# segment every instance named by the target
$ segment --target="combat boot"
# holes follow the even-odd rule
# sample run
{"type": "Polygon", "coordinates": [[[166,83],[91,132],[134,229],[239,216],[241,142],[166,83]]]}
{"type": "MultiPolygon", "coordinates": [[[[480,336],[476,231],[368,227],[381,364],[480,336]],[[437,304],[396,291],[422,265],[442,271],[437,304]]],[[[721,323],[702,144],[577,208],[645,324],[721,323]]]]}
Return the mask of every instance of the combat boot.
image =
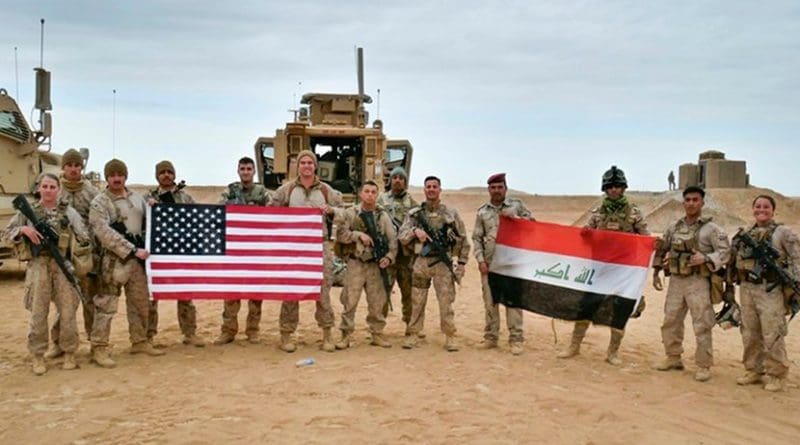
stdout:
{"type": "Polygon", "coordinates": [[[258,344],[260,341],[260,337],[259,333],[255,332],[248,335],[247,336],[247,341],[252,344],[258,344]]]}
{"type": "Polygon", "coordinates": [[[451,352],[455,352],[460,350],[459,346],[454,336],[449,335],[446,337],[446,341],[444,347],[446,351],[451,352]]]}
{"type": "Polygon", "coordinates": [[[407,334],[404,338],[402,345],[401,345],[403,349],[412,349],[417,346],[417,340],[418,336],[415,334],[407,334]]]}
{"type": "Polygon", "coordinates": [[[346,332],[342,331],[341,340],[335,344],[335,348],[339,350],[343,350],[349,348],[351,345],[351,334],[346,332]]]}
{"type": "Polygon", "coordinates": [[[99,366],[105,368],[113,368],[116,366],[116,362],[111,358],[109,353],[107,347],[98,346],[93,348],[92,357],[92,361],[96,363],[99,366]]]}
{"type": "Polygon", "coordinates": [[[204,347],[206,344],[204,340],[195,334],[186,334],[181,342],[185,345],[191,345],[197,347],[204,347]]]}
{"type": "Polygon", "coordinates": [[[783,379],[773,376],[765,376],[765,382],[764,389],[771,392],[779,392],[783,390],[783,379]]]}
{"type": "Polygon", "coordinates": [[[496,340],[484,339],[477,347],[477,349],[482,350],[487,350],[494,349],[498,347],[498,344],[496,340]]]}
{"type": "Polygon", "coordinates": [[[323,328],[323,335],[321,349],[326,352],[335,352],[336,348],[333,341],[332,335],[331,328],[323,328]]]}
{"type": "Polygon", "coordinates": [[[225,332],[221,332],[219,336],[213,341],[214,345],[218,345],[219,346],[227,344],[233,342],[235,339],[235,335],[225,332]]]}
{"type": "Polygon", "coordinates": [[[370,344],[374,346],[378,346],[384,348],[391,348],[392,344],[384,338],[383,334],[376,333],[372,333],[372,338],[370,344]]]}
{"type": "Polygon", "coordinates": [[[607,355],[606,362],[614,366],[618,366],[622,364],[622,360],[618,356],[618,351],[621,344],[622,339],[624,335],[624,331],[619,329],[611,328],[611,335],[607,355]]]}
{"type": "Polygon", "coordinates": [[[78,368],[77,364],[75,361],[74,354],[70,353],[65,353],[64,356],[64,360],[62,365],[62,369],[65,370],[73,370],[78,368]]]}
{"type": "Polygon", "coordinates": [[[510,350],[511,354],[516,356],[521,355],[524,351],[523,346],[521,342],[513,342],[511,343],[510,344],[510,350]]]}
{"type": "Polygon", "coordinates": [[[60,357],[66,353],[61,349],[59,345],[54,343],[54,344],[50,345],[50,346],[47,351],[44,355],[44,358],[49,359],[54,359],[60,357]]]}
{"type": "Polygon", "coordinates": [[[712,375],[710,369],[706,367],[701,367],[696,370],[694,377],[695,380],[699,382],[705,382],[711,379],[712,375]]]}
{"type": "Polygon", "coordinates": [[[285,352],[290,353],[294,352],[296,350],[296,346],[292,339],[291,333],[281,333],[281,342],[279,348],[285,352]]]}
{"type": "Polygon", "coordinates": [[[570,344],[566,349],[560,352],[557,356],[559,358],[570,358],[580,354],[580,347],[590,323],[587,321],[578,321],[575,322],[570,344]]]}
{"type": "Polygon", "coordinates": [[[761,383],[762,381],[762,374],[757,372],[751,371],[747,371],[745,375],[737,378],[736,381],[738,385],[747,385],[761,383]]]}
{"type": "Polygon", "coordinates": [[[682,370],[684,369],[684,365],[681,360],[680,356],[667,356],[663,362],[653,368],[659,371],[682,370]]]}
{"type": "Polygon", "coordinates": [[[32,365],[32,371],[35,375],[40,376],[46,374],[47,368],[44,359],[43,355],[37,355],[33,356],[32,365]]]}
{"type": "Polygon", "coordinates": [[[151,356],[158,356],[165,355],[164,351],[157,349],[148,341],[142,341],[144,342],[139,342],[132,345],[129,352],[132,354],[144,353],[151,356]]]}

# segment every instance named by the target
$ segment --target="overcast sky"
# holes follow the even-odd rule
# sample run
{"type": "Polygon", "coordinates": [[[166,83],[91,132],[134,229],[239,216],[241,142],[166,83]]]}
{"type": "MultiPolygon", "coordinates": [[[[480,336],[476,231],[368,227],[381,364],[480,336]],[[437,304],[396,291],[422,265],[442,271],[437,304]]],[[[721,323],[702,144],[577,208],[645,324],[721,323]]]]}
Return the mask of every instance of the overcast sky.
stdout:
{"type": "MultiPolygon", "coordinates": [[[[356,91],[354,46],[365,48],[366,92],[374,97],[381,88],[380,117],[389,138],[409,139],[415,148],[411,182],[417,186],[428,173],[441,176],[445,189],[484,184],[489,173],[507,171],[510,187],[538,194],[599,194],[600,175],[613,163],[626,171],[631,190],[664,190],[669,170],[696,159],[700,151],[719,148],[730,159],[747,160],[751,183],[794,196],[800,195],[800,2],[691,1],[653,2],[627,1],[540,2],[522,1],[229,1],[116,2],[98,1],[0,1],[4,21],[0,31],[0,86],[15,94],[14,46],[18,47],[20,103],[26,113],[34,106],[33,67],[39,65],[39,18],[46,18],[44,65],[51,71],[55,151],[84,146],[91,149],[90,169],[97,170],[114,155],[128,162],[131,182],[154,183],[154,164],[165,157],[175,163],[178,177],[192,184],[225,184],[236,179],[236,159],[251,154],[258,136],[271,136],[291,118],[294,97],[310,91],[351,93],[356,91]],[[112,89],[116,89],[116,138],[112,137],[112,89]]],[[[375,101],[368,109],[373,120],[378,114],[375,101]]]]}

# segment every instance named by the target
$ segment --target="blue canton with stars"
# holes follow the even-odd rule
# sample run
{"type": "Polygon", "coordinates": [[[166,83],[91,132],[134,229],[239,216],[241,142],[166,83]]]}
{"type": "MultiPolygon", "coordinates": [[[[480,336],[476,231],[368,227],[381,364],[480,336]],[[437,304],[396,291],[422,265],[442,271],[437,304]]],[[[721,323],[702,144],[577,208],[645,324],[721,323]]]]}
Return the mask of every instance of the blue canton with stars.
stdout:
{"type": "Polygon", "coordinates": [[[179,204],[154,204],[151,213],[152,220],[150,238],[151,254],[172,255],[225,255],[225,207],[221,205],[179,204]]]}

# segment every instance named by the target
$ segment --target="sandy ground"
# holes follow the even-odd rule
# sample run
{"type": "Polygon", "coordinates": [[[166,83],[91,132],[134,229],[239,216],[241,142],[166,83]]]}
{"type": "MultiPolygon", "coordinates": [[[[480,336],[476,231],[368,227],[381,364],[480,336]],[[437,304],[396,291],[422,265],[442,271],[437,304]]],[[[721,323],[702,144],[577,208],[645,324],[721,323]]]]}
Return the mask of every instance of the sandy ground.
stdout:
{"type": "MultiPolygon", "coordinates": [[[[665,293],[646,288],[648,307],[642,318],[630,321],[621,353],[625,365],[616,368],[604,362],[608,328],[591,328],[579,357],[569,360],[556,359],[556,352],[568,338],[572,324],[526,313],[526,353],[515,358],[504,341],[498,350],[480,351],[475,348],[482,338],[483,314],[477,266],[472,261],[454,307],[463,350],[454,354],[443,351],[436,304],[428,304],[427,341],[423,346],[410,352],[399,347],[404,328],[398,312],[390,314],[386,333],[395,345],[392,349],[371,348],[366,341],[364,301],[357,315],[359,345],[344,352],[328,353],[318,350],[320,333],[313,319],[313,303],[302,304],[299,351],[290,355],[277,350],[279,303],[266,302],[262,322],[263,344],[249,345],[243,337],[228,346],[197,348],[181,345],[174,302],[162,302],[160,342],[167,345],[167,356],[153,358],[128,354],[127,327],[124,312],[115,317],[112,336],[118,368],[109,371],[90,364],[85,336],[79,354],[79,371],[61,371],[59,360],[51,361],[46,376],[33,376],[25,344],[28,316],[22,305],[22,268],[13,262],[0,268],[0,302],[5,309],[0,335],[0,443],[328,443],[344,441],[382,443],[550,443],[560,444],[685,443],[710,444],[795,443],[800,434],[800,382],[795,371],[789,378],[789,390],[778,394],[767,393],[758,386],[738,387],[734,379],[742,373],[739,331],[714,329],[716,364],[712,381],[703,384],[692,381],[694,340],[687,321],[686,371],[662,373],[650,369],[663,355],[659,330],[665,293]],[[317,360],[314,366],[295,368],[295,361],[309,356],[317,360]]],[[[570,224],[578,219],[599,197],[524,197],[539,219],[570,224]]],[[[210,341],[219,333],[221,302],[198,302],[200,334],[210,341]]],[[[476,208],[486,199],[482,193],[448,192],[444,200],[458,206],[471,232],[476,208]]],[[[789,355],[795,365],[800,357],[800,340],[793,322],[788,340],[789,355]]],[[[202,200],[213,200],[219,190],[209,188],[195,191],[202,200]]],[[[737,192],[733,203],[748,203],[752,193],[737,192]]],[[[788,211],[780,219],[797,223],[797,215],[788,211]]],[[[338,287],[331,294],[339,318],[338,287]]],[[[393,299],[399,312],[399,294],[395,290],[393,299]]]]}

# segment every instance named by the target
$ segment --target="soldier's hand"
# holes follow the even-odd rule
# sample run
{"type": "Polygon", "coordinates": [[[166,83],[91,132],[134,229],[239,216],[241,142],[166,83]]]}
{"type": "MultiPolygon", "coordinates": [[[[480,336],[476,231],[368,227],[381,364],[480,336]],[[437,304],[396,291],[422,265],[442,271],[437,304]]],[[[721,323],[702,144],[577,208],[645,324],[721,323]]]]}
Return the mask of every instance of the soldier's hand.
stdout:
{"type": "Polygon", "coordinates": [[[369,235],[365,233],[362,233],[359,237],[360,240],[364,246],[368,246],[368,247],[373,245],[373,241],[369,235]]]}
{"type": "Polygon", "coordinates": [[[423,230],[419,228],[415,228],[413,233],[420,242],[424,242],[430,240],[430,238],[427,233],[423,230]]]}
{"type": "Polygon", "coordinates": [[[35,245],[39,245],[43,237],[41,233],[37,231],[34,227],[26,226],[22,226],[20,229],[20,233],[25,236],[35,245]]]}
{"type": "Polygon", "coordinates": [[[653,286],[656,290],[660,291],[663,290],[663,285],[659,274],[659,270],[655,270],[653,273],[653,286]]]}
{"type": "Polygon", "coordinates": [[[489,267],[487,262],[483,261],[479,262],[479,270],[482,275],[487,275],[489,267]]]}
{"type": "Polygon", "coordinates": [[[581,230],[580,234],[584,237],[589,236],[591,233],[591,228],[587,226],[584,226],[581,230]]]}
{"type": "Polygon", "coordinates": [[[391,261],[388,257],[384,257],[378,262],[379,268],[384,269],[388,267],[391,263],[391,261]]]}
{"type": "Polygon", "coordinates": [[[691,257],[690,258],[689,265],[692,266],[699,266],[705,263],[706,261],[706,257],[707,256],[702,253],[695,250],[691,257]]]}
{"type": "Polygon", "coordinates": [[[134,254],[138,259],[145,260],[149,257],[149,252],[146,250],[141,248],[136,250],[135,254],[134,254]]]}
{"type": "Polygon", "coordinates": [[[151,207],[158,202],[152,197],[148,197],[146,201],[147,205],[151,207]]]}

